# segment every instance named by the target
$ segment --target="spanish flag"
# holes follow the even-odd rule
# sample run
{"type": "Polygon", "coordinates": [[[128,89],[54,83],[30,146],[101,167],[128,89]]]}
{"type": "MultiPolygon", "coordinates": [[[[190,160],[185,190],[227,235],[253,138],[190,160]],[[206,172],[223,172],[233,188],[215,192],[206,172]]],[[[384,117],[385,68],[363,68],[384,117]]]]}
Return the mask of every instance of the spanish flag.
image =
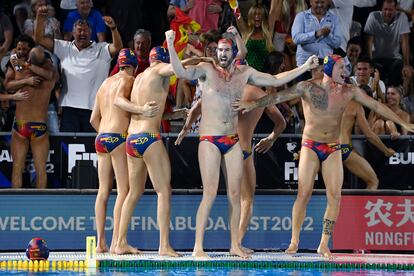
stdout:
{"type": "MultiPolygon", "coordinates": [[[[183,58],[188,41],[188,32],[197,32],[201,28],[200,24],[196,22],[178,8],[176,9],[175,17],[171,20],[170,25],[170,29],[175,31],[175,36],[174,47],[180,59],[184,59],[183,58]]],[[[166,106],[164,113],[173,112],[173,108],[172,108],[176,93],[177,79],[175,75],[170,78],[169,95],[166,106]]],[[[169,122],[162,121],[163,132],[170,132],[169,122]]],[[[168,48],[166,41],[164,41],[163,46],[164,48],[168,48]]]]}
{"type": "MultiPolygon", "coordinates": [[[[175,31],[175,38],[174,45],[177,53],[180,59],[182,59],[188,42],[188,32],[197,32],[201,28],[200,24],[196,22],[178,8],[176,8],[176,12],[175,17],[170,23],[170,29],[175,31]]],[[[167,44],[165,40],[163,47],[167,48],[167,44]]]]}

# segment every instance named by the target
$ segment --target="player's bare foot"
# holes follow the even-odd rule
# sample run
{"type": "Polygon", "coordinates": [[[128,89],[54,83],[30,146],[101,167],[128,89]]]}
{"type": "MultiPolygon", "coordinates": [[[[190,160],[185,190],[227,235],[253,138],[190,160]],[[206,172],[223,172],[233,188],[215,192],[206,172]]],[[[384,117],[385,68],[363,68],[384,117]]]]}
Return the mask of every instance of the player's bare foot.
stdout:
{"type": "Polygon", "coordinates": [[[247,259],[251,257],[250,254],[245,253],[240,247],[230,248],[230,253],[231,255],[235,255],[240,257],[244,259],[247,259]]]}
{"type": "Polygon", "coordinates": [[[107,245],[101,246],[98,245],[96,248],[96,252],[99,253],[106,253],[110,251],[107,245]]]}
{"type": "Polygon", "coordinates": [[[290,254],[296,254],[298,250],[298,244],[293,242],[291,242],[289,246],[285,251],[285,253],[290,254]]]}
{"type": "Polygon", "coordinates": [[[173,249],[170,247],[169,247],[165,249],[159,249],[158,254],[161,256],[178,257],[181,257],[182,255],[178,253],[173,249]]]}
{"type": "Polygon", "coordinates": [[[119,255],[128,254],[141,254],[142,252],[136,248],[130,245],[125,245],[127,246],[116,246],[114,252],[114,253],[119,255]]]}
{"type": "Polygon", "coordinates": [[[245,252],[247,254],[253,254],[254,252],[255,251],[251,249],[243,246],[240,246],[240,247],[244,253],[245,252]]]}
{"type": "Polygon", "coordinates": [[[329,259],[333,259],[333,256],[331,252],[330,251],[328,246],[323,244],[320,244],[317,250],[317,253],[321,255],[323,257],[329,259]]]}
{"type": "Polygon", "coordinates": [[[200,258],[206,258],[210,259],[211,258],[207,253],[202,250],[194,250],[192,254],[193,257],[200,258]]]}
{"type": "Polygon", "coordinates": [[[109,249],[109,252],[113,254],[115,254],[116,244],[114,243],[112,243],[109,249]]]}

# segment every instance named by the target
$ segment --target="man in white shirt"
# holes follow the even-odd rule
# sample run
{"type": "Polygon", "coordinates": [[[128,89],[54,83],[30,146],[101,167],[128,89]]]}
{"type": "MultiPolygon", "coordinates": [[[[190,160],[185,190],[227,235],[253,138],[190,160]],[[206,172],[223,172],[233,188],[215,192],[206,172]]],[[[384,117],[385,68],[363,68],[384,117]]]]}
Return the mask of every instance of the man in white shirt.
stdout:
{"type": "Polygon", "coordinates": [[[103,17],[104,22],[110,29],[112,33],[112,44],[102,42],[98,43],[91,41],[91,29],[89,23],[85,20],[80,19],[75,22],[73,28],[73,33],[74,39],[72,42],[51,38],[44,36],[44,28],[42,28],[47,17],[48,10],[46,6],[38,8],[35,32],[35,41],[56,55],[61,60],[62,76],[62,94],[59,100],[63,112],[62,117],[60,131],[67,132],[95,132],[89,121],[94,104],[97,91],[102,83],[107,77],[112,59],[122,47],[122,41],[116,25],[114,21],[111,17],[103,17]]]}

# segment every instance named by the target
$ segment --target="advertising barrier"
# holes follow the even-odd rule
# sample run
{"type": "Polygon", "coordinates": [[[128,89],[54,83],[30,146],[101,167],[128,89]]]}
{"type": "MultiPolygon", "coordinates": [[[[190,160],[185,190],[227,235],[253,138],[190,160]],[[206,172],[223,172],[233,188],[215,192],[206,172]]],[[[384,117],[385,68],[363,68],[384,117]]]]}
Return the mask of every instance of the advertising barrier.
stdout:
{"type": "Polygon", "coordinates": [[[333,249],[347,249],[351,248],[356,249],[385,250],[414,250],[414,196],[342,196],[341,209],[337,224],[335,226],[333,240],[333,249]]]}
{"type": "MultiPolygon", "coordinates": [[[[388,158],[361,138],[357,138],[353,140],[355,151],[359,152],[373,167],[380,181],[379,189],[393,189],[408,190],[413,189],[414,163],[414,152],[410,152],[414,147],[414,141],[407,136],[396,141],[383,139],[386,144],[395,149],[396,154],[388,158]]],[[[298,160],[300,152],[301,139],[299,135],[282,134],[276,141],[273,147],[265,154],[257,154],[253,156],[256,168],[257,182],[257,187],[263,189],[296,189],[298,176],[298,160]]],[[[88,135],[62,135],[50,137],[50,149],[46,167],[48,175],[48,188],[71,188],[71,174],[72,170],[78,160],[90,160],[96,167],[97,157],[94,147],[94,134],[88,135]]],[[[187,137],[180,146],[174,146],[175,136],[165,136],[164,141],[170,157],[172,177],[171,181],[173,189],[186,189],[201,188],[201,179],[199,170],[197,153],[198,149],[198,138],[193,136],[187,137]]],[[[10,150],[10,134],[1,134],[0,139],[0,188],[11,187],[12,158],[10,150]]],[[[27,157],[23,183],[25,187],[34,187],[35,177],[33,162],[30,153],[27,157]]],[[[346,171],[343,188],[360,189],[366,187],[365,183],[346,171]]],[[[315,188],[324,188],[324,184],[320,174],[315,178],[315,188]]],[[[261,141],[258,134],[253,140],[253,145],[261,141]]],[[[221,176],[220,189],[225,187],[223,175],[221,176]]],[[[148,180],[146,188],[152,188],[148,180]]]]}
{"type": "MultiPolygon", "coordinates": [[[[96,235],[94,211],[95,194],[0,194],[0,250],[24,251],[28,242],[34,237],[44,238],[51,250],[85,250],[85,237],[96,235]]],[[[291,227],[291,210],[295,197],[294,195],[257,195],[255,199],[254,213],[244,241],[245,246],[257,249],[282,249],[287,247],[290,241],[291,227]]],[[[194,244],[195,230],[195,216],[202,195],[173,195],[171,202],[170,240],[173,247],[179,250],[192,249],[194,244]]],[[[157,225],[156,210],[157,199],[156,195],[144,195],[139,202],[132,217],[127,240],[133,245],[145,250],[157,250],[159,243],[159,233],[157,225]]],[[[227,196],[219,195],[216,199],[208,221],[204,244],[206,249],[230,249],[230,233],[228,223],[228,215],[227,196]]],[[[301,235],[301,245],[305,248],[316,249],[321,235],[322,219],[326,203],[325,196],[315,195],[311,199],[301,235]]],[[[106,239],[110,244],[113,225],[112,212],[115,198],[113,194],[108,204],[108,210],[106,228],[106,239]]]]}
{"type": "MultiPolygon", "coordinates": [[[[23,251],[31,239],[35,237],[45,238],[51,250],[85,250],[85,237],[96,235],[94,209],[96,194],[92,193],[52,194],[32,194],[4,193],[0,195],[0,251],[23,251]]],[[[410,195],[343,195],[340,214],[334,229],[331,248],[335,250],[383,250],[414,251],[414,196],[410,195]]],[[[252,218],[243,244],[249,248],[278,250],[285,249],[289,245],[292,225],[291,212],[296,195],[292,194],[261,195],[256,195],[252,218]]],[[[201,194],[173,194],[171,202],[170,238],[173,248],[180,250],[191,250],[194,244],[195,230],[195,215],[201,199],[201,194]]],[[[145,194],[136,207],[129,227],[128,242],[142,250],[158,250],[159,234],[157,223],[157,198],[155,194],[145,194]]],[[[208,220],[204,244],[206,249],[228,249],[230,245],[230,233],[228,223],[228,213],[227,196],[218,195],[208,220]]],[[[320,240],[322,229],[322,220],[326,205],[326,197],[322,195],[313,195],[309,203],[306,217],[301,232],[300,248],[315,250],[320,240]]],[[[113,194],[109,200],[106,227],[106,239],[110,244],[113,227],[112,212],[115,198],[113,194]]]]}

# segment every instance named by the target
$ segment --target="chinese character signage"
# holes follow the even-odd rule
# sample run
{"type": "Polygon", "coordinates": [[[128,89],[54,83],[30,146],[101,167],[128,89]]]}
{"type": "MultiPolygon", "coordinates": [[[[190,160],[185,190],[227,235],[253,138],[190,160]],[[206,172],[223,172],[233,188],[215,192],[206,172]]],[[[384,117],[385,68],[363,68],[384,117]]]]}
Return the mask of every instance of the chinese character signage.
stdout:
{"type": "Polygon", "coordinates": [[[334,230],[333,241],[333,249],[360,249],[383,250],[414,250],[414,196],[343,196],[341,203],[341,211],[336,225],[334,230]]]}

